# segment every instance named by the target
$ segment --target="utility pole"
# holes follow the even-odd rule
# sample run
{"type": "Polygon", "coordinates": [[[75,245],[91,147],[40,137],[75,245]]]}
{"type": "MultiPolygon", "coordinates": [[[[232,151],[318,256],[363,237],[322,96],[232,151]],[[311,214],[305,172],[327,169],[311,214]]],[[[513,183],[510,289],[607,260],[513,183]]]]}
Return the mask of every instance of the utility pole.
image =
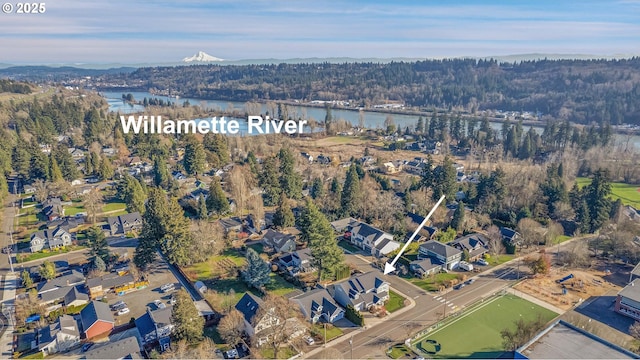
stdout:
{"type": "Polygon", "coordinates": [[[324,343],[323,347],[326,347],[326,322],[323,323],[324,327],[324,343]]]}

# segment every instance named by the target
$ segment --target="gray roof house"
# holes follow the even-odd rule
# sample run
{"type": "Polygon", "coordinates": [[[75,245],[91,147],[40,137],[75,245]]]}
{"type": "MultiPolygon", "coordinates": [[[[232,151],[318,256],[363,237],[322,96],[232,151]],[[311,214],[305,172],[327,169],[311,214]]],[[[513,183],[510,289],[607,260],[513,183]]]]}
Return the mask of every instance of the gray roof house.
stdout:
{"type": "Polygon", "coordinates": [[[99,301],[91,301],[88,305],[83,308],[80,313],[80,323],[82,326],[82,331],[85,338],[89,339],[105,335],[105,334],[110,332],[113,328],[115,323],[112,313],[107,303],[99,301]]]}
{"type": "Polygon", "coordinates": [[[344,316],[344,311],[334,300],[325,288],[318,288],[290,299],[291,301],[299,305],[301,311],[304,315],[306,319],[313,323],[317,323],[319,321],[332,323],[343,318],[344,316]]]}
{"type": "Polygon", "coordinates": [[[43,353],[44,356],[46,356],[60,352],[64,352],[80,344],[80,334],[77,322],[72,316],[66,315],[62,315],[54,323],[42,328],[37,329],[36,343],[39,351],[43,353]]]}
{"type": "Polygon", "coordinates": [[[245,331],[250,337],[255,337],[259,346],[266,342],[268,339],[268,332],[262,333],[265,329],[266,330],[272,326],[271,324],[280,324],[281,319],[270,315],[264,316],[260,319],[256,318],[257,315],[261,306],[264,306],[264,302],[259,298],[248,292],[238,301],[238,302],[235,306],[236,309],[244,315],[245,331]]]}
{"type": "Polygon", "coordinates": [[[331,225],[335,232],[339,233],[343,233],[348,229],[350,229],[353,225],[354,224],[358,222],[358,220],[354,218],[351,217],[347,217],[342,219],[331,222],[331,225]]]}
{"type": "Polygon", "coordinates": [[[400,247],[400,243],[394,241],[392,235],[363,222],[356,222],[351,226],[350,242],[374,256],[379,257],[386,255],[400,247]]]}
{"type": "Polygon", "coordinates": [[[268,229],[265,233],[262,239],[262,243],[267,246],[271,248],[276,252],[291,252],[296,250],[296,245],[295,236],[272,230],[273,229],[268,229]]]}
{"type": "Polygon", "coordinates": [[[137,327],[140,334],[143,345],[151,344],[163,338],[170,336],[174,326],[171,319],[172,311],[172,306],[165,307],[167,308],[152,310],[147,307],[147,312],[142,316],[135,320],[136,327],[137,327]]]}
{"type": "Polygon", "coordinates": [[[142,229],[142,217],[139,212],[131,213],[113,217],[109,217],[107,222],[108,222],[110,236],[123,236],[133,231],[138,231],[142,229]]]}
{"type": "Polygon", "coordinates": [[[85,281],[84,275],[77,271],[73,270],[66,274],[56,278],[39,283],[37,287],[38,297],[43,304],[49,304],[66,298],[68,294],[73,290],[74,294],[70,296],[70,305],[74,305],[73,303],[77,299],[86,299],[80,295],[76,295],[74,289],[77,287],[82,287],[85,281]]]}
{"type": "Polygon", "coordinates": [[[447,244],[458,249],[462,251],[466,250],[469,254],[469,261],[474,261],[478,259],[483,255],[488,252],[488,246],[489,240],[483,235],[478,233],[474,233],[456,239],[447,244]]]}
{"type": "Polygon", "coordinates": [[[442,264],[432,262],[431,258],[426,258],[424,259],[420,259],[412,261],[409,265],[410,269],[416,276],[420,277],[424,277],[439,272],[442,268],[442,264]]]}
{"type": "Polygon", "coordinates": [[[284,254],[278,258],[278,264],[283,270],[288,271],[290,275],[295,276],[302,272],[302,273],[315,271],[315,267],[313,265],[313,258],[311,255],[310,249],[308,248],[284,254]]]}
{"type": "Polygon", "coordinates": [[[114,342],[108,342],[103,345],[97,345],[85,353],[85,357],[87,360],[100,359],[116,360],[123,359],[143,359],[141,352],[140,346],[136,337],[135,336],[131,336],[114,342]]]}
{"type": "Polygon", "coordinates": [[[430,240],[420,245],[419,250],[419,258],[430,258],[433,263],[440,264],[448,270],[455,268],[461,260],[462,256],[462,251],[456,248],[439,242],[435,240],[430,240]]]}
{"type": "Polygon", "coordinates": [[[383,305],[385,301],[389,299],[389,283],[383,280],[374,272],[367,272],[332,285],[329,289],[335,300],[341,305],[345,307],[352,305],[356,310],[361,311],[366,310],[374,306],[383,305]]]}
{"type": "Polygon", "coordinates": [[[43,249],[54,249],[65,246],[70,246],[73,240],[70,232],[64,227],[59,226],[52,230],[42,230],[32,234],[30,240],[30,252],[37,252],[43,249]]]}
{"type": "Polygon", "coordinates": [[[241,232],[243,227],[243,221],[238,217],[231,217],[229,218],[224,218],[219,220],[220,225],[221,224],[225,231],[226,234],[230,231],[232,231],[241,232]]]}

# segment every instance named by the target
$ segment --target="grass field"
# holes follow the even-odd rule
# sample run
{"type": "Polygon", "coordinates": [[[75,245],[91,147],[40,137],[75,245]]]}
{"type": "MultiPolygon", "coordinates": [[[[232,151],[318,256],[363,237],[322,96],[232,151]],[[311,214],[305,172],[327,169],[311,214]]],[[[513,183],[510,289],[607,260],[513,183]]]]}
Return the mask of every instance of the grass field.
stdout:
{"type": "Polygon", "coordinates": [[[385,305],[386,310],[392,313],[404,307],[404,300],[405,300],[402,296],[398,294],[393,291],[389,291],[389,299],[385,305]]]}
{"type": "MultiPolygon", "coordinates": [[[[326,324],[326,342],[328,342],[344,334],[341,329],[330,324],[326,324]]],[[[325,331],[324,324],[317,323],[311,326],[311,332],[316,336],[321,339],[321,342],[323,342],[325,331]]]]}
{"type": "Polygon", "coordinates": [[[419,350],[434,351],[439,345],[440,349],[436,354],[429,354],[434,358],[499,358],[504,352],[500,331],[506,328],[513,328],[515,320],[521,317],[528,321],[535,320],[539,314],[545,321],[549,321],[556,317],[556,313],[513,295],[506,295],[496,299],[434,331],[425,337],[418,340],[416,345],[419,350]]]}
{"type": "Polygon", "coordinates": [[[446,282],[457,278],[459,275],[452,273],[439,273],[432,276],[428,276],[423,279],[413,277],[407,280],[415,285],[427,291],[438,291],[440,286],[446,282]]]}
{"type": "Polygon", "coordinates": [[[123,210],[126,208],[126,204],[121,202],[113,202],[105,204],[102,208],[102,211],[105,212],[109,212],[119,210],[123,210]]]}
{"type": "Polygon", "coordinates": [[[489,257],[487,260],[490,266],[496,266],[511,260],[515,257],[511,254],[499,254],[501,255],[493,256],[489,257]]]}
{"type": "MultiPolygon", "coordinates": [[[[630,205],[637,209],[640,208],[640,185],[625,184],[627,183],[612,182],[611,185],[611,195],[610,197],[614,200],[620,199],[626,205],[630,205]]],[[[591,183],[591,178],[578,177],[576,180],[580,188],[581,188],[591,183]]]]}

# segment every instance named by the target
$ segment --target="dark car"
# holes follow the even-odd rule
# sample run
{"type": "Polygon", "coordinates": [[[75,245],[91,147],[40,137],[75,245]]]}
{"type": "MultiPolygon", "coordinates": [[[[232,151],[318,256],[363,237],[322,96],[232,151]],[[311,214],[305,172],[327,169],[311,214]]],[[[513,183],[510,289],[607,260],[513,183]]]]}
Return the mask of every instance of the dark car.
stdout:
{"type": "Polygon", "coordinates": [[[89,350],[94,344],[95,343],[87,343],[83,345],[81,350],[83,351],[81,352],[85,352],[89,350]]]}
{"type": "Polygon", "coordinates": [[[7,246],[3,248],[2,249],[2,253],[8,254],[9,253],[12,251],[12,247],[11,246],[7,246]]]}
{"type": "Polygon", "coordinates": [[[464,287],[466,285],[463,283],[459,283],[461,284],[458,284],[453,287],[455,289],[453,290],[458,290],[464,287]]]}

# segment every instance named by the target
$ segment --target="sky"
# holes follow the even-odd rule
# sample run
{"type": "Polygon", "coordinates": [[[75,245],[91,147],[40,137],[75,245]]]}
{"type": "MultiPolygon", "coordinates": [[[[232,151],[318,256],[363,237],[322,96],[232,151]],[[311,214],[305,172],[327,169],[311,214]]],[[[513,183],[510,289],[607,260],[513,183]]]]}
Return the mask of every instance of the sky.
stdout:
{"type": "Polygon", "coordinates": [[[123,64],[175,62],[201,51],[228,60],[350,57],[355,58],[400,58],[484,57],[523,54],[584,54],[598,56],[631,56],[640,54],[640,0],[561,1],[538,0],[414,1],[338,0],[334,1],[198,0],[152,1],[120,0],[100,1],[60,0],[44,2],[46,11],[41,14],[16,14],[15,2],[4,0],[14,4],[12,13],[0,13],[0,63],[26,64],[77,63],[119,63],[123,64]]]}

